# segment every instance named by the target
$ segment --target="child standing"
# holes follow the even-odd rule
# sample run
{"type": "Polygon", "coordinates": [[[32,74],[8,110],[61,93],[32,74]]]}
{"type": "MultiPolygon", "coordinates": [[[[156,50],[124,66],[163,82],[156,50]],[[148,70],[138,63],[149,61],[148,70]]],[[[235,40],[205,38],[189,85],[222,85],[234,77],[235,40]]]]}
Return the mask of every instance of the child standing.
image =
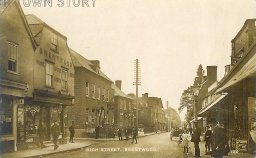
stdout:
{"type": "Polygon", "coordinates": [[[188,153],[189,143],[189,139],[190,135],[186,129],[182,135],[182,142],[184,149],[184,153],[188,153]]]}

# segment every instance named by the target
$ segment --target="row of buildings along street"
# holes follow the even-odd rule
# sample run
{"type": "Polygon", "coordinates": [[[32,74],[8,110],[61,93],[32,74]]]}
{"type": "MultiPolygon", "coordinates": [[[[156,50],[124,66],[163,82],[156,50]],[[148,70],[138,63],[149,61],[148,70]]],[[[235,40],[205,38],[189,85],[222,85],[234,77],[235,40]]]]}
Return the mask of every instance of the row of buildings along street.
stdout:
{"type": "Polygon", "coordinates": [[[137,126],[136,121],[137,119],[140,132],[145,132],[170,131],[171,128],[178,127],[181,121],[176,111],[172,108],[164,109],[162,100],[160,96],[150,97],[148,93],[144,93],[143,96],[138,98],[138,106],[136,106],[136,98],[134,94],[127,94],[122,91],[122,80],[112,81],[101,69],[99,60],[89,60],[71,48],[67,43],[67,37],[50,26],[38,17],[31,14],[25,15],[18,1],[12,0],[7,6],[1,5],[0,10],[0,101],[0,146],[1,152],[9,152],[37,147],[39,139],[39,131],[42,125],[46,125],[46,141],[51,140],[51,132],[50,128],[55,119],[60,124],[61,134],[60,140],[63,144],[67,142],[68,128],[73,120],[75,123],[76,137],[91,137],[95,138],[97,129],[100,138],[111,138],[115,136],[117,127],[129,132],[132,127],[137,126]]]}
{"type": "Polygon", "coordinates": [[[223,123],[225,128],[226,128],[231,150],[235,150],[239,152],[252,152],[252,145],[250,139],[250,132],[256,124],[256,91],[255,87],[256,79],[256,19],[247,19],[242,27],[231,41],[230,64],[225,66],[225,75],[219,82],[217,79],[217,66],[206,66],[206,76],[205,74],[202,65],[198,66],[197,74],[193,85],[189,86],[183,93],[181,99],[181,105],[180,110],[186,107],[187,112],[185,128],[193,126],[194,122],[198,122],[201,128],[204,132],[207,126],[212,126],[218,122],[223,123]]]}

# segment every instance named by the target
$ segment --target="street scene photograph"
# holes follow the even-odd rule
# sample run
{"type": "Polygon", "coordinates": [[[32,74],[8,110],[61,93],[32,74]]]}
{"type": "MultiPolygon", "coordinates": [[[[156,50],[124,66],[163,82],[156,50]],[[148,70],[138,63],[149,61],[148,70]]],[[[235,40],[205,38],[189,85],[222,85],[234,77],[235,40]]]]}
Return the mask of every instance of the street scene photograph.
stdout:
{"type": "Polygon", "coordinates": [[[117,0],[0,0],[0,158],[143,158],[256,158],[256,0],[117,0]]]}

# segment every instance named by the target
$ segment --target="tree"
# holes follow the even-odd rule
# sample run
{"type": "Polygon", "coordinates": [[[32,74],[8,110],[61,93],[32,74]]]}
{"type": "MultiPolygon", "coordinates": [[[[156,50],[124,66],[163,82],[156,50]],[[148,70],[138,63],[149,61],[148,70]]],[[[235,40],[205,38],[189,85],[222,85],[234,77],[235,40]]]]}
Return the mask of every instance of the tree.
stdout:
{"type": "Polygon", "coordinates": [[[193,86],[197,85],[198,86],[202,85],[202,84],[204,81],[204,71],[201,64],[198,67],[197,72],[197,76],[195,78],[193,85],[189,87],[185,90],[183,91],[180,101],[180,108],[179,106],[178,110],[181,111],[185,108],[187,108],[189,112],[193,106],[193,86]]]}
{"type": "Polygon", "coordinates": [[[204,71],[201,64],[198,66],[197,73],[197,77],[195,78],[194,85],[201,85],[204,81],[204,71]]]}
{"type": "Polygon", "coordinates": [[[181,105],[178,110],[181,112],[184,108],[190,109],[192,107],[193,103],[192,96],[193,96],[193,92],[192,87],[188,87],[187,89],[183,91],[180,101],[180,105],[181,105]]]}

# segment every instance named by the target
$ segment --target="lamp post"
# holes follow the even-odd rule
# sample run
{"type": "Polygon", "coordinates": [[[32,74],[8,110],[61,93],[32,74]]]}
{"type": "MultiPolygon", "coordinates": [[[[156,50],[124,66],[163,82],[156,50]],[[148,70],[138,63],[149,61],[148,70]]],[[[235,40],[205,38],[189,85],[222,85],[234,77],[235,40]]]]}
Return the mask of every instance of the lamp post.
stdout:
{"type": "Polygon", "coordinates": [[[197,105],[199,90],[200,90],[200,86],[199,85],[195,85],[192,87],[193,91],[193,102],[194,116],[194,122],[197,122],[198,121],[197,112],[197,105]]]}

